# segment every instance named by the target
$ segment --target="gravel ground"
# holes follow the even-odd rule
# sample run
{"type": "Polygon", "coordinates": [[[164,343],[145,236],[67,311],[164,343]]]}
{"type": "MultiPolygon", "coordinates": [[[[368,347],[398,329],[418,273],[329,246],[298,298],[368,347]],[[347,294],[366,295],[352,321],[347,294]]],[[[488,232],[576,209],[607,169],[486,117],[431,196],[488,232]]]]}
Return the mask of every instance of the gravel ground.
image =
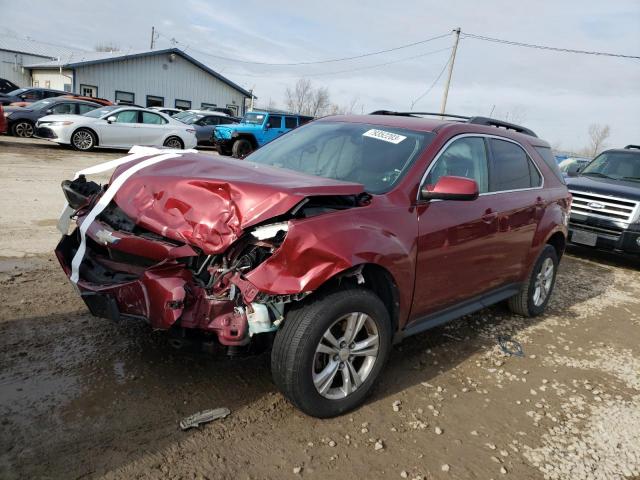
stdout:
{"type": "Polygon", "coordinates": [[[112,322],[91,317],[70,286],[50,252],[58,238],[52,226],[62,203],[58,182],[80,167],[122,155],[111,151],[85,155],[45,144],[0,137],[0,161],[8,173],[0,180],[0,197],[8,214],[0,216],[0,436],[0,478],[209,479],[353,478],[466,479],[640,479],[640,261],[574,248],[564,257],[548,314],[532,320],[511,315],[501,304],[408,340],[396,348],[372,398],[360,410],[333,420],[317,420],[305,416],[289,405],[271,384],[268,356],[228,359],[200,352],[172,350],[163,335],[138,322],[112,322]],[[178,428],[179,419],[201,409],[228,406],[231,416],[185,433],[178,428]],[[524,357],[506,357],[496,345],[496,336],[506,334],[523,343],[524,357]]]}

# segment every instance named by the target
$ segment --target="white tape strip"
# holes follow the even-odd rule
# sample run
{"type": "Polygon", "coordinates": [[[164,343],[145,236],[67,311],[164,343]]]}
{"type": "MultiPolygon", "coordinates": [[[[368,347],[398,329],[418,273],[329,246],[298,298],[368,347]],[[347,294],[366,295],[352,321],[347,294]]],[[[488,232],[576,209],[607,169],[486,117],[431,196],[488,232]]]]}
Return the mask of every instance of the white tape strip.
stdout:
{"type": "Polygon", "coordinates": [[[163,161],[182,156],[185,150],[172,150],[168,152],[165,150],[152,149],[153,153],[147,150],[144,153],[140,152],[133,155],[99,165],[90,168],[92,174],[101,171],[97,168],[111,163],[111,168],[125,163],[134,159],[150,155],[155,153],[156,156],[146,159],[121,173],[113,182],[84,219],[80,228],[80,244],[71,262],[71,275],[70,279],[73,284],[77,284],[80,274],[80,265],[87,249],[86,232],[96,218],[109,204],[118,191],[131,176],[142,169],[163,161]],[[163,152],[162,156],[157,154],[163,152]]]}

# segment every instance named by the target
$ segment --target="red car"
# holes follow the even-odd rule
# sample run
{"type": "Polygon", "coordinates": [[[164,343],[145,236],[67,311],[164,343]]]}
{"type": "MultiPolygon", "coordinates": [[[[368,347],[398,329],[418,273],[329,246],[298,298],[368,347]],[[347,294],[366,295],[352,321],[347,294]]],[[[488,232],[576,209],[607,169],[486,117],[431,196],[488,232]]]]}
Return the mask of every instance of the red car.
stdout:
{"type": "Polygon", "coordinates": [[[542,314],[550,298],[559,261],[565,248],[571,199],[548,144],[526,128],[486,118],[426,119],[424,115],[380,111],[370,115],[327,117],[299,127],[241,160],[177,151],[138,152],[120,161],[108,185],[100,186],[82,177],[62,184],[70,206],[61,221],[77,214],[77,228],[61,239],[55,253],[93,315],[114,319],[137,318],[187,339],[199,336],[212,339],[232,353],[272,342],[272,374],[277,387],[302,411],[321,418],[338,415],[361,404],[380,374],[394,342],[505,299],[514,312],[527,316],[542,314]]]}
{"type": "Polygon", "coordinates": [[[7,133],[8,129],[8,123],[5,116],[3,108],[3,107],[0,103],[0,134],[4,134],[7,133]]]}

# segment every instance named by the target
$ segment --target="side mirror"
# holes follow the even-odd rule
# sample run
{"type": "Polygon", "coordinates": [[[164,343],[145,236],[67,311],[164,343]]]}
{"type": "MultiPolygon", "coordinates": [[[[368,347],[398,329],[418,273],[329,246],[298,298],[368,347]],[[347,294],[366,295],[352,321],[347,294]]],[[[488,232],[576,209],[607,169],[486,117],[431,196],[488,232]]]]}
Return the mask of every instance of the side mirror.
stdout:
{"type": "Polygon", "coordinates": [[[579,165],[577,164],[572,164],[567,170],[567,175],[570,177],[577,177],[581,169],[579,165]]]}
{"type": "Polygon", "coordinates": [[[465,177],[449,176],[442,176],[431,190],[425,184],[421,189],[420,193],[423,200],[432,200],[436,199],[443,200],[451,200],[468,201],[475,200],[479,194],[479,189],[476,181],[465,177]]]}
{"type": "Polygon", "coordinates": [[[110,116],[106,119],[107,121],[107,122],[111,124],[112,123],[116,122],[117,119],[116,116],[110,116]]]}
{"type": "Polygon", "coordinates": [[[266,130],[271,128],[271,124],[270,123],[266,123],[265,127],[265,131],[266,130]]]}
{"type": "Polygon", "coordinates": [[[52,114],[53,112],[53,110],[52,109],[48,109],[44,112],[47,114],[52,114]]]}

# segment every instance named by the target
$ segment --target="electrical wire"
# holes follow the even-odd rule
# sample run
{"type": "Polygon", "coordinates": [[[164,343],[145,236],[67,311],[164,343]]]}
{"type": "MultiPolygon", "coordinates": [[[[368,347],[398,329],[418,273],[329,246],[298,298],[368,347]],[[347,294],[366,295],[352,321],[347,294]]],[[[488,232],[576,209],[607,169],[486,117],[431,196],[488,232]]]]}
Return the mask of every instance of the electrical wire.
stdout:
{"type": "Polygon", "coordinates": [[[412,110],[416,103],[426,96],[433,89],[444,73],[451,60],[453,53],[453,51],[443,66],[437,77],[434,80],[427,90],[413,101],[411,105],[410,110],[412,110]]]}
{"type": "Polygon", "coordinates": [[[468,38],[491,42],[515,46],[560,52],[567,53],[614,57],[632,59],[640,59],[640,56],[629,55],[623,54],[604,52],[573,49],[564,48],[533,44],[508,40],[462,32],[461,33],[462,38],[468,38]]]}
{"type": "Polygon", "coordinates": [[[408,48],[426,43],[450,36],[451,32],[446,33],[415,42],[398,46],[392,48],[346,57],[327,59],[315,61],[292,62],[286,63],[277,63],[253,61],[234,58],[217,55],[202,51],[183,44],[174,38],[169,37],[158,31],[159,35],[168,39],[173,45],[184,45],[184,48],[203,55],[214,58],[238,63],[269,66],[292,66],[309,65],[330,63],[353,60],[382,54],[408,48]]]}
{"type": "MultiPolygon", "coordinates": [[[[309,75],[314,77],[323,76],[335,75],[339,74],[371,69],[407,61],[428,56],[445,51],[452,50],[453,47],[448,47],[446,48],[440,49],[409,57],[387,62],[371,65],[336,71],[328,72],[314,73],[309,75]]],[[[237,72],[224,72],[231,75],[258,78],[262,78],[266,75],[272,75],[270,74],[245,74],[237,72]]],[[[296,78],[301,76],[297,74],[292,74],[286,77],[296,78]]]]}

